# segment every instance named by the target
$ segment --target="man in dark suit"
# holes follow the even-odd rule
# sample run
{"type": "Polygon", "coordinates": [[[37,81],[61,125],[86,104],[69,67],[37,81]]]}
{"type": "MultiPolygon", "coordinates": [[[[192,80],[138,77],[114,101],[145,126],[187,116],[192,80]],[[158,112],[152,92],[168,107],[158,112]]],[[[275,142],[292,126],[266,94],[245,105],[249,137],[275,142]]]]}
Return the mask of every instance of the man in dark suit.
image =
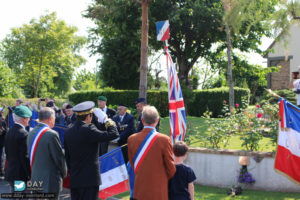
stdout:
{"type": "MultiPolygon", "coordinates": [[[[143,108],[147,105],[147,102],[145,98],[137,98],[135,101],[136,106],[137,110],[137,111],[139,114],[137,122],[137,125],[136,132],[139,132],[143,130],[144,126],[142,122],[142,118],[141,120],[143,108]]],[[[160,120],[159,120],[155,128],[158,133],[159,131],[160,120]]]]}
{"type": "Polygon", "coordinates": [[[66,130],[64,137],[65,156],[70,177],[71,199],[74,200],[85,199],[94,200],[98,199],[99,184],[101,184],[99,166],[99,142],[102,142],[112,140],[118,137],[118,132],[114,122],[110,119],[106,119],[106,115],[101,110],[96,108],[97,112],[95,114],[100,122],[104,123],[107,131],[100,131],[91,123],[93,114],[93,108],[95,104],[91,101],[88,101],[78,104],[72,108],[76,114],[77,120],[74,125],[66,130]]]}
{"type": "Polygon", "coordinates": [[[66,126],[68,126],[72,124],[76,121],[76,116],[74,112],[72,110],[73,106],[72,108],[72,105],[68,104],[65,109],[66,117],[65,115],[65,120],[66,126]]]}
{"type": "MultiPolygon", "coordinates": [[[[119,146],[121,146],[128,143],[127,142],[128,137],[134,133],[135,133],[134,120],[134,116],[128,113],[127,114],[127,109],[126,105],[122,104],[119,104],[118,109],[118,114],[113,117],[113,121],[115,121],[120,137],[118,141],[117,141],[119,146]]],[[[125,147],[122,147],[123,156],[126,164],[128,160],[128,150],[127,146],[123,146],[125,147]]]]}
{"type": "Polygon", "coordinates": [[[5,150],[7,162],[7,166],[5,174],[5,178],[10,184],[13,190],[15,180],[20,180],[25,182],[29,180],[31,175],[29,158],[28,155],[28,149],[26,141],[28,134],[25,128],[28,124],[29,121],[32,114],[31,110],[26,106],[21,105],[21,106],[16,107],[13,114],[15,123],[12,128],[10,128],[5,138],[5,150]]]}
{"type": "Polygon", "coordinates": [[[44,183],[42,185],[43,191],[40,192],[51,193],[55,193],[58,200],[59,191],[62,191],[62,182],[67,173],[67,169],[64,154],[60,142],[59,137],[57,132],[51,129],[54,127],[55,121],[55,112],[53,109],[45,107],[40,110],[39,115],[39,122],[33,130],[29,134],[27,140],[27,144],[30,151],[29,153],[30,155],[34,148],[33,141],[38,138],[38,134],[43,132],[43,130],[45,131],[39,140],[37,144],[34,156],[32,164],[32,168],[31,181],[36,182],[42,181],[44,183]]]}
{"type": "MultiPolygon", "coordinates": [[[[107,104],[107,98],[104,96],[99,96],[98,99],[98,107],[106,114],[108,118],[112,119],[116,112],[114,109],[108,108],[106,104],[107,104]]],[[[99,156],[103,155],[103,154],[107,153],[108,149],[108,142],[101,142],[99,146],[99,156]]],[[[103,130],[104,132],[106,129],[104,123],[102,123],[98,122],[97,118],[94,114],[92,121],[92,122],[99,130],[103,130]]]]}

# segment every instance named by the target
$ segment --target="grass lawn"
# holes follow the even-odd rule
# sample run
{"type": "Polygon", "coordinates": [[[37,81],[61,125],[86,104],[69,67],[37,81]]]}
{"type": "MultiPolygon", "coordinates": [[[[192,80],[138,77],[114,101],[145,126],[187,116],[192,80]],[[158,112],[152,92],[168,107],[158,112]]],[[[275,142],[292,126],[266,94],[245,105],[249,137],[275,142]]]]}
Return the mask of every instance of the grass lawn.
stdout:
{"type": "MultiPolygon", "coordinates": [[[[234,198],[228,195],[227,194],[227,189],[221,188],[212,187],[199,185],[195,185],[195,200],[228,200],[232,199],[239,200],[296,200],[300,200],[300,193],[291,193],[275,192],[271,192],[252,190],[243,190],[242,194],[235,197],[234,198]]],[[[116,198],[125,199],[129,199],[129,192],[126,192],[115,196],[116,198]]]]}
{"type": "MultiPolygon", "coordinates": [[[[207,131],[208,127],[208,126],[205,121],[207,119],[196,117],[192,117],[188,116],[187,119],[187,134],[191,133],[193,134],[198,133],[196,134],[204,135],[208,133],[207,131]]],[[[264,137],[260,142],[260,151],[271,152],[276,150],[276,146],[272,144],[270,138],[264,137]]],[[[240,141],[239,136],[232,136],[227,147],[225,149],[232,149],[238,150],[243,148],[241,145],[242,142],[240,141]]],[[[169,135],[170,131],[169,124],[169,119],[170,118],[166,117],[161,119],[160,124],[160,132],[169,135]]],[[[201,140],[197,139],[193,139],[190,145],[192,147],[205,147],[209,144],[207,143],[209,142],[201,140]]],[[[224,149],[224,148],[221,144],[221,148],[222,148],[224,149]]]]}

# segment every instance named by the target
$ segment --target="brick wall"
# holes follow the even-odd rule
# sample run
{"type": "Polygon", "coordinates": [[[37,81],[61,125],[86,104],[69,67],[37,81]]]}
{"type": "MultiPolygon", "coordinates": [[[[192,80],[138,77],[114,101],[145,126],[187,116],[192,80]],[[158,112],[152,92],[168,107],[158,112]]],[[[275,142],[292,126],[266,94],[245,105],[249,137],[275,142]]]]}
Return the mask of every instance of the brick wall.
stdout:
{"type": "Polygon", "coordinates": [[[290,62],[288,61],[281,60],[277,60],[275,61],[270,61],[270,66],[281,66],[281,68],[279,72],[271,73],[271,89],[274,90],[284,89],[288,89],[290,78],[290,62]]]}

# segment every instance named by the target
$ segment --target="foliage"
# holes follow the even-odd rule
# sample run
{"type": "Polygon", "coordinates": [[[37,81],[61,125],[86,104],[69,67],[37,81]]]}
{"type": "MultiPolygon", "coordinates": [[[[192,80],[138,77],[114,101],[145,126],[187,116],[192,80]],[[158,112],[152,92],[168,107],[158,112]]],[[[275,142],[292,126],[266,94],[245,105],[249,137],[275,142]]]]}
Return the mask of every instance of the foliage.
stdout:
{"type": "Polygon", "coordinates": [[[1,46],[3,60],[7,62],[7,64],[15,73],[17,77],[18,83],[22,88],[26,96],[30,97],[63,95],[70,89],[74,68],[77,67],[84,62],[84,59],[77,54],[85,42],[85,38],[74,35],[77,31],[76,27],[69,26],[63,21],[57,19],[56,13],[47,13],[39,18],[38,20],[32,19],[29,24],[25,24],[21,27],[12,29],[11,33],[2,41],[1,46]]]}
{"type": "MultiPolygon", "coordinates": [[[[220,114],[222,114],[223,102],[224,99],[228,103],[229,89],[224,87],[222,88],[218,88],[202,90],[197,90],[193,91],[194,97],[194,101],[189,104],[188,106],[189,110],[188,109],[188,114],[194,116],[202,116],[205,111],[208,110],[212,113],[212,117],[219,117],[220,114]]],[[[249,89],[239,88],[234,88],[235,92],[235,103],[237,103],[241,105],[246,107],[249,103],[250,92],[249,89]],[[245,102],[245,105],[243,104],[242,99],[243,98],[245,99],[244,104],[245,102]]]]}
{"type": "Polygon", "coordinates": [[[23,97],[22,90],[22,89],[18,87],[16,77],[13,71],[6,65],[0,60],[0,97],[8,97],[12,98],[23,97]]]}
{"type": "Polygon", "coordinates": [[[279,109],[269,104],[260,105],[256,105],[254,109],[250,107],[244,108],[240,107],[239,104],[236,104],[234,109],[233,109],[231,114],[229,114],[228,107],[224,102],[225,114],[225,119],[228,119],[223,123],[228,123],[228,130],[224,124],[223,126],[227,132],[232,131],[234,134],[239,136],[241,141],[242,141],[241,146],[250,151],[258,151],[260,148],[259,144],[264,136],[271,137],[274,144],[276,144],[277,140],[278,126],[278,118],[276,114],[279,109]]]}
{"type": "Polygon", "coordinates": [[[272,72],[276,72],[280,69],[276,67],[271,67],[265,68],[259,65],[252,65],[250,64],[238,57],[234,56],[234,61],[237,65],[233,67],[233,70],[234,84],[236,87],[249,88],[251,92],[251,96],[250,103],[251,104],[257,103],[255,98],[261,96],[264,91],[264,88],[268,87],[267,86],[267,75],[272,72]]]}
{"type": "Polygon", "coordinates": [[[92,54],[101,54],[102,58],[99,60],[101,61],[99,73],[100,77],[103,81],[105,87],[112,87],[116,89],[138,89],[139,79],[140,46],[140,34],[139,30],[141,25],[140,16],[140,9],[138,4],[130,3],[126,0],[122,0],[120,1],[97,1],[89,7],[85,16],[92,19],[97,25],[97,27],[90,30],[89,40],[91,44],[90,46],[92,54]]]}
{"type": "MultiPolygon", "coordinates": [[[[287,100],[293,104],[296,105],[296,94],[291,90],[284,89],[282,90],[275,90],[274,92],[280,96],[287,100]]],[[[272,95],[266,91],[265,91],[262,96],[261,99],[261,104],[267,103],[272,104],[277,104],[279,99],[279,98],[272,95]]]]}
{"type": "Polygon", "coordinates": [[[78,91],[79,90],[95,90],[96,88],[96,77],[95,73],[90,72],[85,69],[75,74],[75,78],[73,86],[74,89],[78,91]]]}
{"type": "Polygon", "coordinates": [[[265,127],[267,127],[267,131],[265,134],[265,136],[270,137],[272,142],[272,145],[277,145],[278,129],[279,125],[278,123],[279,119],[278,112],[279,108],[278,104],[273,104],[266,103],[262,104],[262,107],[264,115],[265,123],[265,127]]]}
{"type": "Polygon", "coordinates": [[[207,111],[208,112],[204,113],[204,117],[208,120],[204,121],[208,124],[208,133],[204,138],[208,141],[209,141],[210,146],[206,146],[210,148],[215,148],[219,149],[221,146],[220,147],[221,143],[224,149],[228,144],[231,132],[227,132],[232,128],[232,122],[230,119],[230,118],[219,119],[215,118],[211,118],[211,113],[207,111]]]}
{"type": "MultiPolygon", "coordinates": [[[[170,21],[170,30],[169,49],[175,61],[177,61],[179,69],[179,77],[183,76],[186,81],[189,73],[199,58],[204,58],[215,68],[219,68],[227,62],[223,54],[223,50],[226,49],[225,40],[225,31],[222,29],[224,12],[221,1],[217,0],[188,0],[184,1],[178,0],[172,0],[168,1],[162,0],[157,0],[149,3],[149,41],[150,51],[163,48],[163,43],[156,40],[156,31],[155,22],[167,19],[170,21]],[[217,46],[216,50],[212,50],[212,45],[217,46]]],[[[107,57],[107,67],[112,67],[113,70],[108,70],[106,76],[121,78],[120,74],[127,76],[127,70],[122,70],[127,62],[132,64],[128,70],[135,73],[138,69],[138,62],[140,47],[141,23],[140,19],[141,13],[140,5],[130,0],[121,0],[117,1],[106,0],[102,1],[95,1],[90,6],[85,16],[94,20],[97,26],[96,28],[90,31],[90,40],[92,43],[92,53],[96,54],[99,53],[103,55],[103,62],[107,57]]],[[[248,31],[241,31],[237,34],[233,35],[233,40],[232,44],[233,48],[246,52],[253,50],[257,52],[261,52],[258,46],[263,35],[268,35],[268,31],[260,22],[250,27],[252,28],[248,31]]],[[[268,12],[261,12],[263,16],[274,11],[270,7],[268,12]]],[[[247,22],[244,22],[242,28],[246,27],[247,22]]],[[[259,8],[264,4],[255,4],[259,8]]],[[[139,84],[131,84],[130,90],[134,86],[139,84]]],[[[111,83],[106,86],[115,86],[111,83]]],[[[101,63],[101,68],[105,66],[101,63]]],[[[129,82],[135,79],[130,79],[129,82]]]]}

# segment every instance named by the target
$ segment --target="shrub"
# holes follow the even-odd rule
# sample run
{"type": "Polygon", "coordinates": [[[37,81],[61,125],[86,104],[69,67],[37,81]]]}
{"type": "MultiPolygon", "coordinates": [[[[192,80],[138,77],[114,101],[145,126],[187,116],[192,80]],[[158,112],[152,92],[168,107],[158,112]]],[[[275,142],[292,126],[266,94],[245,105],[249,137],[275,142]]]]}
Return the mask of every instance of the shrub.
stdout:
{"type": "MultiPolygon", "coordinates": [[[[198,90],[194,91],[194,101],[188,105],[188,114],[194,116],[202,116],[204,112],[208,110],[212,113],[212,117],[217,117],[222,114],[223,102],[224,100],[228,102],[229,98],[229,89],[224,87],[222,88],[218,88],[203,90],[198,90]]],[[[248,89],[238,88],[234,88],[235,98],[235,104],[237,103],[238,104],[242,107],[247,107],[249,103],[250,94],[250,90],[248,89]],[[244,98],[244,103],[243,101],[244,98]]]]}
{"type": "MultiPolygon", "coordinates": [[[[291,90],[283,89],[285,90],[275,90],[274,92],[280,96],[287,100],[293,104],[296,105],[296,94],[291,90]]],[[[270,95],[266,90],[262,96],[262,101],[261,99],[260,104],[268,103],[273,104],[277,104],[279,99],[280,98],[270,95]]]]}

